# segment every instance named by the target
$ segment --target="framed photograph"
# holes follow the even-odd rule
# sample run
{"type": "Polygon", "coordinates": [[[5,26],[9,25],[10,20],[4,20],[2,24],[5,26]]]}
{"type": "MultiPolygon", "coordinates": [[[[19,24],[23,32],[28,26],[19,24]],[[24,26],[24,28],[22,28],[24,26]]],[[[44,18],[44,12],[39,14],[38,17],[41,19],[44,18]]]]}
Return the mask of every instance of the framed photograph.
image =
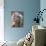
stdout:
{"type": "Polygon", "coordinates": [[[21,11],[11,11],[11,21],[12,25],[11,23],[12,27],[23,27],[24,21],[24,13],[21,11]]]}

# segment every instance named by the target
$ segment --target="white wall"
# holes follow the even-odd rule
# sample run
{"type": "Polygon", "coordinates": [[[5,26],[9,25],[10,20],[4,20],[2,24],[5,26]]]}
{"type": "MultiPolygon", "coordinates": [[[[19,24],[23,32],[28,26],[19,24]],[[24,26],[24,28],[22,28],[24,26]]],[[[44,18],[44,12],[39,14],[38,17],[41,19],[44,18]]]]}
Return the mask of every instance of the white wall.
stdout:
{"type": "Polygon", "coordinates": [[[5,0],[0,0],[0,42],[4,41],[4,9],[3,6],[4,8],[4,4],[3,1],[5,0]]]}

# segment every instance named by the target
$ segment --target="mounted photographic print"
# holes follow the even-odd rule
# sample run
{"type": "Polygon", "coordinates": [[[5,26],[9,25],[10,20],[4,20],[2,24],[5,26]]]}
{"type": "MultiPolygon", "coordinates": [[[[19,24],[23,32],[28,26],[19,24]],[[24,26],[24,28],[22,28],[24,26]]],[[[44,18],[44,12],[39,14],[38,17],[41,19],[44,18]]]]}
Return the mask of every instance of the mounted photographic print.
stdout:
{"type": "Polygon", "coordinates": [[[23,27],[24,19],[24,13],[21,11],[11,11],[11,21],[12,25],[11,23],[12,27],[23,27]]]}

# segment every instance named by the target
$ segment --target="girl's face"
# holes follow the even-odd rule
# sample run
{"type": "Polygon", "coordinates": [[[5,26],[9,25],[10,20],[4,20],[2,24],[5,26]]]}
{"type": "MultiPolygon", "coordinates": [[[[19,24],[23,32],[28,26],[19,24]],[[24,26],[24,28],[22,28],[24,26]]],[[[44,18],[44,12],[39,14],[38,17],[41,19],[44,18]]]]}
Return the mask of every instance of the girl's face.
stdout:
{"type": "Polygon", "coordinates": [[[12,19],[14,23],[19,24],[20,24],[20,21],[21,19],[19,15],[13,14],[12,19]]]}
{"type": "Polygon", "coordinates": [[[20,17],[19,16],[15,16],[15,23],[20,24],[20,17]]]}

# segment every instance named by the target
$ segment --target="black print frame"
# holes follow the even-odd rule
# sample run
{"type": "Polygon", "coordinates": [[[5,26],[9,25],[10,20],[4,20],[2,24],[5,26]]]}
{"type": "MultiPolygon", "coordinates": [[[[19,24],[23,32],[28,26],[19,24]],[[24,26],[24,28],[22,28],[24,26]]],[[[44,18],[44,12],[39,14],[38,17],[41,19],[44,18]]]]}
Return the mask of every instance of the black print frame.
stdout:
{"type": "Polygon", "coordinates": [[[24,23],[24,12],[22,11],[11,11],[11,17],[12,27],[23,27],[24,23]]]}

